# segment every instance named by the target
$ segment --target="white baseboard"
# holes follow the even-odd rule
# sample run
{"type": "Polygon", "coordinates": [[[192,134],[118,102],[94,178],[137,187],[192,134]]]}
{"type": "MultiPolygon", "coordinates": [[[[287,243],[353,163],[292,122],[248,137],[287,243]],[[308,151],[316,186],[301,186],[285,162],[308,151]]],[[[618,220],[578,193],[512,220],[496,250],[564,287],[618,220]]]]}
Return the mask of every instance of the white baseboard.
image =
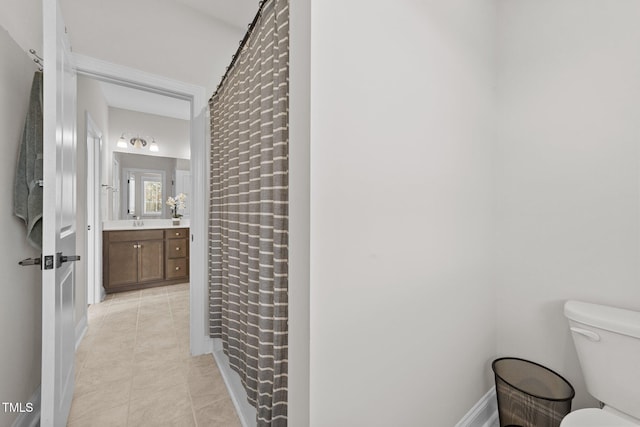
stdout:
{"type": "Polygon", "coordinates": [[[190,347],[190,351],[192,356],[197,356],[205,354],[209,354],[213,353],[214,349],[214,340],[207,336],[197,336],[197,334],[191,335],[190,347]]]}
{"type": "Polygon", "coordinates": [[[77,350],[82,340],[88,329],[88,320],[86,310],[82,318],[76,325],[75,332],[76,341],[75,344],[75,349],[77,350]]]}
{"type": "Polygon", "coordinates": [[[222,377],[224,381],[239,418],[243,427],[256,427],[256,410],[247,400],[247,395],[242,384],[239,376],[230,366],[227,356],[223,353],[222,346],[222,341],[218,339],[214,339],[214,347],[213,356],[219,368],[222,377]]]}
{"type": "Polygon", "coordinates": [[[499,427],[496,393],[495,386],[487,392],[461,420],[457,423],[455,427],[499,427]]]}
{"type": "Polygon", "coordinates": [[[29,400],[32,406],[32,411],[20,413],[18,417],[13,421],[12,427],[39,427],[41,410],[41,390],[39,386],[38,389],[34,392],[29,400]]]}

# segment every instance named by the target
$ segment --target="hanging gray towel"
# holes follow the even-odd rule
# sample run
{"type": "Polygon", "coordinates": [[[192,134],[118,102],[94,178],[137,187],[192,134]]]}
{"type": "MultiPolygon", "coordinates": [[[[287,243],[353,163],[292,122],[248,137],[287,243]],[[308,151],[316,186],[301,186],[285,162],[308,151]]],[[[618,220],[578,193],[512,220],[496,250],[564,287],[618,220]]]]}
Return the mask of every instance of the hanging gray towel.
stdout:
{"type": "Polygon", "coordinates": [[[40,184],[43,178],[43,122],[42,99],[43,73],[37,70],[33,79],[28,109],[21,142],[19,156],[15,174],[14,191],[14,214],[25,221],[27,229],[27,240],[31,245],[40,250],[42,249],[42,225],[43,203],[43,189],[40,184]]]}

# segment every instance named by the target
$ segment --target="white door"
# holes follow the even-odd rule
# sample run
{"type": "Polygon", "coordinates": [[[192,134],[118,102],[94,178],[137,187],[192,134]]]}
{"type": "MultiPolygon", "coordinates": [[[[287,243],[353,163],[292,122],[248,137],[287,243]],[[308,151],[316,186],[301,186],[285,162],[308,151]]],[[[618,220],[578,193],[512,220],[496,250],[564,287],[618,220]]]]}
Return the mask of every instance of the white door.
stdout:
{"type": "Polygon", "coordinates": [[[120,209],[120,192],[127,193],[122,189],[120,187],[120,165],[118,160],[113,159],[112,164],[112,187],[114,190],[111,195],[113,207],[112,208],[112,219],[115,220],[126,219],[126,216],[121,218],[120,209]]]}
{"type": "Polygon", "coordinates": [[[187,197],[186,206],[181,212],[184,218],[190,218],[190,201],[191,177],[191,172],[183,170],[176,170],[176,182],[175,191],[176,195],[180,193],[184,193],[187,197]]]}
{"type": "Polygon", "coordinates": [[[75,321],[74,317],[75,283],[74,263],[64,258],[75,256],[76,226],[75,222],[76,176],[76,75],[70,60],[70,46],[67,38],[58,0],[43,0],[44,72],[43,111],[43,154],[44,158],[43,177],[44,184],[43,211],[42,322],[41,422],[41,427],[59,427],[66,425],[74,390],[74,365],[75,321]]]}
{"type": "Polygon", "coordinates": [[[87,304],[95,304],[101,302],[105,293],[102,283],[101,265],[102,243],[101,210],[100,206],[101,198],[101,158],[102,134],[88,112],[85,115],[86,129],[87,159],[87,203],[86,207],[87,217],[87,224],[86,257],[84,261],[86,264],[87,304]]]}

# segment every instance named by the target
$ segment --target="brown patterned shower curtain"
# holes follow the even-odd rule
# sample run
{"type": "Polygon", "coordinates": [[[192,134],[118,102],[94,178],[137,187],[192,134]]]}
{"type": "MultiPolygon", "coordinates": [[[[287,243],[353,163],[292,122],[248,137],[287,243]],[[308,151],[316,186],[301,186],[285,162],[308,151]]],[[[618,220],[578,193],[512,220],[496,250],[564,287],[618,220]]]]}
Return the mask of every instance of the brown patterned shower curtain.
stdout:
{"type": "Polygon", "coordinates": [[[261,15],[227,77],[210,101],[211,123],[211,190],[209,239],[210,336],[221,339],[231,366],[240,376],[250,403],[257,408],[257,426],[283,427],[287,425],[288,299],[288,89],[289,22],[288,0],[268,0],[262,7],[261,15]]]}

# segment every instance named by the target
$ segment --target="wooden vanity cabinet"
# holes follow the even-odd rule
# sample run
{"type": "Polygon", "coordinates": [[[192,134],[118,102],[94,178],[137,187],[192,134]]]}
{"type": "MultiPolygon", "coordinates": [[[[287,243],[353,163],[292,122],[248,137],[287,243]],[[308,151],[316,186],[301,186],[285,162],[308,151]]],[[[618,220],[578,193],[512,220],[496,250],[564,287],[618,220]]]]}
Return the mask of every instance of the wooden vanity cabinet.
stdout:
{"type": "Polygon", "coordinates": [[[188,251],[189,247],[188,233],[188,229],[173,229],[171,230],[166,230],[166,278],[174,280],[179,279],[185,280],[189,275],[188,251]]]}
{"type": "Polygon", "coordinates": [[[188,229],[184,228],[178,229],[108,231],[103,231],[103,283],[107,293],[147,288],[171,284],[188,282],[189,278],[188,267],[188,229]]]}

